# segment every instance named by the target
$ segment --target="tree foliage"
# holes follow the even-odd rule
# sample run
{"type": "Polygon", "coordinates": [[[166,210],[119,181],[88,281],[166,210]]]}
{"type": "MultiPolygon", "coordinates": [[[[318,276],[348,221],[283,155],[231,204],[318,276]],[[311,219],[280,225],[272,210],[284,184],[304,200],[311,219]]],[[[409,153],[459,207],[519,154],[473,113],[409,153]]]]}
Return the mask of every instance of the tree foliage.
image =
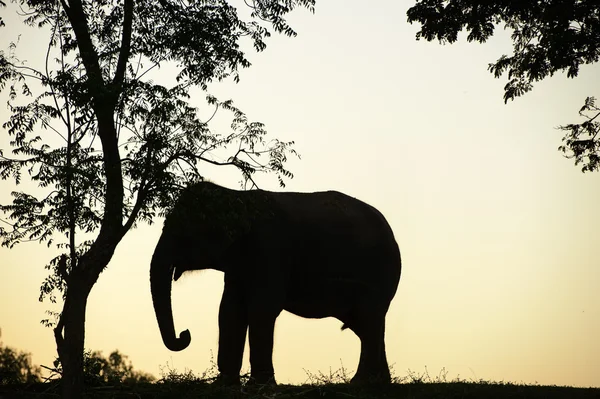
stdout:
{"type": "MultiPolygon", "coordinates": [[[[134,369],[127,356],[116,350],[110,353],[108,357],[104,357],[101,351],[86,350],[84,354],[84,365],[83,370],[85,383],[89,386],[96,386],[110,384],[128,384],[148,382],[152,382],[157,379],[151,374],[134,369]]],[[[42,381],[41,367],[33,364],[29,353],[6,346],[0,340],[0,385],[21,384],[37,383],[42,381]]],[[[53,373],[48,378],[52,380],[62,374],[62,366],[59,358],[54,363],[54,369],[49,370],[53,373]]]]}
{"type": "Polygon", "coordinates": [[[30,383],[41,382],[41,370],[39,366],[33,365],[30,353],[25,352],[6,346],[0,340],[0,385],[30,383]]]}
{"type": "MultiPolygon", "coordinates": [[[[128,357],[117,350],[110,353],[108,357],[104,357],[101,351],[96,351],[86,350],[84,354],[84,362],[83,371],[85,384],[88,386],[99,386],[108,384],[112,385],[142,383],[155,381],[156,379],[153,375],[140,371],[134,369],[132,364],[128,357]]],[[[62,370],[60,359],[56,359],[54,363],[54,372],[60,375],[62,370]]]]}
{"type": "MultiPolygon", "coordinates": [[[[464,29],[468,32],[467,41],[485,42],[493,35],[496,28],[501,24],[511,32],[513,51],[512,55],[503,55],[487,68],[497,78],[507,74],[508,81],[504,88],[504,101],[512,100],[532,90],[534,83],[561,71],[571,78],[577,77],[581,65],[595,63],[600,59],[600,9],[596,1],[586,0],[505,0],[490,2],[470,0],[420,0],[407,11],[408,22],[418,22],[421,26],[416,39],[423,38],[428,41],[436,39],[442,44],[457,42],[459,33],[464,29]]],[[[599,168],[598,158],[600,145],[599,127],[594,120],[600,113],[595,107],[593,97],[588,97],[580,113],[585,119],[584,123],[561,126],[566,133],[560,150],[567,156],[575,159],[575,164],[583,164],[582,171],[593,171],[599,168]]]]}
{"type": "MultiPolygon", "coordinates": [[[[2,125],[11,138],[12,156],[0,151],[0,177],[21,183],[25,175],[44,189],[41,195],[14,191],[12,203],[0,207],[10,220],[10,228],[0,227],[1,245],[12,247],[21,242],[35,240],[67,250],[49,263],[51,274],[42,287],[42,298],[56,289],[64,294],[68,276],[77,261],[93,244],[93,240],[74,241],[76,234],[86,237],[97,232],[106,220],[106,209],[111,206],[118,207],[120,235],[141,220],[149,222],[172,203],[178,189],[203,176],[198,161],[238,167],[245,180],[252,182],[256,172],[274,172],[283,186],[283,178],[293,176],[283,165],[293,143],[265,139],[266,131],[263,124],[251,120],[229,100],[221,101],[207,92],[207,103],[232,114],[231,133],[221,135],[209,130],[209,118],[201,118],[188,93],[193,85],[206,90],[211,81],[227,78],[239,79],[239,68],[250,65],[240,47],[240,40],[247,37],[258,51],[264,49],[270,32],[258,22],[240,20],[234,7],[221,0],[197,2],[163,1],[144,2],[98,1],[83,2],[82,6],[87,22],[88,40],[78,37],[72,15],[74,6],[64,7],[60,1],[19,1],[21,7],[28,8],[26,24],[42,26],[50,34],[45,70],[34,70],[17,57],[17,44],[12,45],[8,53],[0,52],[0,89],[8,89],[11,117],[2,125]],[[109,164],[102,132],[97,113],[110,112],[114,122],[119,159],[109,164]],[[148,78],[149,72],[177,62],[175,82],[169,87],[148,78]],[[108,198],[108,166],[118,170],[117,198],[108,198]],[[129,56],[123,56],[122,35],[130,17],[129,56]],[[219,161],[219,149],[233,147],[233,154],[219,161]],[[95,54],[96,58],[87,56],[86,51],[95,54]]],[[[252,3],[252,17],[272,23],[275,30],[291,36],[295,33],[282,17],[297,4],[312,8],[311,0],[252,3]]]]}
{"type": "Polygon", "coordinates": [[[563,152],[567,158],[574,158],[575,165],[583,164],[582,168],[582,172],[600,170],[600,137],[598,137],[600,130],[600,108],[596,104],[596,99],[593,97],[588,97],[579,112],[580,116],[584,118],[584,122],[577,124],[570,124],[558,127],[562,130],[566,132],[562,140],[564,145],[559,146],[559,150],[563,152]]]}

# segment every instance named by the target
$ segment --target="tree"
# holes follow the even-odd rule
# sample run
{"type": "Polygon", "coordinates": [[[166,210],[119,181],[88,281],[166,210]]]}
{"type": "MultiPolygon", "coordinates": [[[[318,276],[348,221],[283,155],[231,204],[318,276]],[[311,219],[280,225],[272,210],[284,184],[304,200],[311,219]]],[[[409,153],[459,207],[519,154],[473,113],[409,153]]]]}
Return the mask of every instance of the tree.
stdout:
{"type": "MultiPolygon", "coordinates": [[[[512,100],[530,91],[535,83],[559,71],[566,71],[568,77],[573,78],[577,76],[581,65],[597,62],[600,56],[600,9],[596,1],[584,0],[504,0],[489,2],[470,0],[419,0],[407,12],[409,23],[417,22],[422,25],[416,40],[423,38],[428,41],[436,39],[443,44],[456,42],[460,31],[467,29],[467,42],[477,41],[483,43],[494,34],[495,28],[501,23],[512,32],[513,55],[503,55],[494,63],[490,63],[488,69],[497,79],[507,72],[508,82],[504,88],[504,101],[512,100]]],[[[566,132],[559,150],[569,158],[574,158],[576,165],[583,164],[582,172],[600,170],[600,109],[596,106],[594,97],[588,97],[580,111],[580,115],[585,119],[583,123],[566,125],[559,128],[566,132]]]]}
{"type": "Polygon", "coordinates": [[[64,397],[78,397],[82,393],[86,303],[89,293],[124,235],[140,222],[148,222],[168,210],[182,186],[202,178],[201,163],[234,166],[240,170],[244,185],[255,185],[254,175],[260,172],[274,172],[281,185],[293,175],[283,166],[288,156],[295,153],[291,143],[265,139],[266,130],[261,123],[253,122],[229,100],[221,101],[207,93],[209,83],[229,78],[239,81],[239,69],[250,66],[241,47],[244,41],[261,52],[271,29],[291,37],[296,34],[284,19],[296,6],[314,10],[314,0],[253,0],[245,3],[249,10],[247,19],[239,18],[237,9],[223,0],[184,1],[180,0],[135,1],[131,0],[11,0],[19,6],[25,24],[42,29],[48,36],[48,47],[42,59],[44,68],[37,69],[17,57],[18,44],[12,44],[7,52],[0,52],[0,90],[8,92],[10,116],[3,126],[10,138],[11,154],[0,152],[0,178],[13,180],[18,184],[26,177],[39,187],[30,192],[12,191],[12,203],[0,206],[7,219],[0,229],[0,244],[10,247],[25,241],[37,241],[56,246],[62,252],[48,263],[49,275],[42,285],[40,299],[63,300],[62,312],[43,322],[53,327],[59,357],[63,366],[62,385],[64,397]],[[212,117],[202,120],[197,109],[191,103],[189,91],[193,86],[204,90],[208,105],[231,113],[231,133],[216,135],[209,127],[212,117]],[[172,85],[155,83],[151,78],[154,72],[165,65],[177,69],[172,85]],[[227,158],[223,151],[232,151],[227,158]]]}
{"type": "Polygon", "coordinates": [[[0,340],[0,385],[31,383],[39,382],[41,379],[41,370],[39,366],[32,365],[31,354],[5,346],[0,340]]]}

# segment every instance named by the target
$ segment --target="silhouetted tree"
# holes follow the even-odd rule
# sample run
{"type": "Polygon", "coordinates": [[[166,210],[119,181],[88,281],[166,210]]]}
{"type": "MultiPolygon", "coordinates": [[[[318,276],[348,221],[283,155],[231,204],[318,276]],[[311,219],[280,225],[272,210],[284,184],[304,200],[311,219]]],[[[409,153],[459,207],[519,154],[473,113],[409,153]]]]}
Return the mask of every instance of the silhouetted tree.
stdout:
{"type": "Polygon", "coordinates": [[[256,172],[273,172],[283,186],[283,178],[292,176],[283,166],[293,143],[265,139],[265,129],[261,123],[251,121],[229,101],[221,101],[206,92],[208,83],[230,77],[238,81],[238,68],[250,66],[239,44],[245,39],[258,51],[264,50],[270,27],[289,36],[296,35],[284,18],[297,5],[313,10],[315,0],[265,0],[245,2],[249,10],[247,19],[239,18],[237,9],[224,0],[187,1],[173,0],[136,1],[132,0],[14,0],[22,10],[19,14],[27,25],[40,27],[48,40],[48,50],[38,55],[44,66],[39,70],[18,58],[16,44],[0,54],[0,90],[8,90],[10,117],[3,125],[10,137],[11,154],[0,152],[0,177],[20,183],[25,176],[39,187],[31,192],[14,191],[12,203],[0,206],[9,221],[0,231],[1,245],[11,247],[20,242],[34,240],[58,247],[63,253],[49,262],[50,274],[41,287],[41,299],[63,297],[63,311],[45,322],[53,327],[59,357],[63,367],[62,389],[65,397],[79,397],[82,393],[86,303],[89,293],[124,235],[139,222],[149,222],[171,205],[180,187],[201,178],[200,162],[238,167],[245,183],[252,183],[256,172]],[[231,132],[220,136],[209,130],[210,117],[203,121],[190,101],[189,91],[193,86],[205,90],[208,104],[232,113],[231,132]],[[162,85],[151,80],[152,74],[168,64],[175,70],[173,85],[162,85]]]}
{"type": "MultiPolygon", "coordinates": [[[[503,55],[494,63],[489,64],[489,69],[496,78],[508,73],[508,82],[504,88],[504,103],[530,91],[535,83],[559,71],[566,71],[568,77],[574,78],[578,74],[580,65],[598,62],[600,55],[600,8],[597,1],[587,0],[509,0],[491,1],[463,0],[420,0],[407,11],[408,22],[417,22],[422,25],[416,39],[425,38],[428,42],[437,39],[441,44],[457,42],[458,32],[467,29],[467,42],[477,41],[482,43],[492,36],[496,27],[501,23],[512,32],[513,55],[503,55]]],[[[583,123],[566,125],[559,128],[567,132],[559,149],[569,158],[574,158],[576,166],[581,163],[583,172],[598,170],[600,166],[600,110],[595,104],[594,97],[588,97],[579,114],[585,119],[583,123]]]]}
{"type": "Polygon", "coordinates": [[[39,382],[41,379],[41,370],[39,366],[32,365],[31,354],[9,347],[3,345],[2,341],[0,341],[0,385],[27,383],[39,382]]]}

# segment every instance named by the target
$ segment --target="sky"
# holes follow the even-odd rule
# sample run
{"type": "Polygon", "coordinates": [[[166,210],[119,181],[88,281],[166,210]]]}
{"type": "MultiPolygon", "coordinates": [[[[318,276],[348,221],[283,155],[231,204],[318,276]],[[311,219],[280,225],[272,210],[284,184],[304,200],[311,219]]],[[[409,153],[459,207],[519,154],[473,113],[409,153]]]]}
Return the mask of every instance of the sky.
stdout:
{"type": "MultiPolygon", "coordinates": [[[[459,43],[445,46],[414,40],[419,26],[406,23],[406,11],[413,1],[348,1],[318,1],[315,14],[299,9],[289,17],[298,37],[272,36],[264,53],[248,55],[254,66],[241,72],[241,82],[212,84],[209,90],[221,98],[230,98],[252,119],[264,122],[272,137],[295,141],[302,160],[290,159],[288,164],[295,176],[284,191],[339,190],[377,207],[390,222],[402,254],[403,269],[400,284],[387,316],[386,341],[388,360],[396,377],[427,372],[432,376],[447,372],[447,378],[600,387],[600,249],[597,226],[600,221],[600,174],[583,173],[557,151],[562,135],[557,126],[579,121],[577,113],[587,95],[600,96],[599,65],[584,66],[575,80],[560,74],[535,84],[534,91],[505,105],[502,96],[506,78],[496,79],[487,70],[488,63],[511,51],[509,33],[501,29],[487,44],[459,43]]],[[[191,329],[192,343],[184,352],[171,352],[163,345],[153,311],[149,285],[149,261],[161,231],[162,220],[151,226],[143,226],[127,234],[89,296],[86,326],[86,347],[108,354],[116,348],[128,356],[136,368],[158,375],[167,368],[200,372],[209,368],[217,353],[217,316],[224,275],[210,270],[191,274],[174,284],[173,301],[176,330],[191,329]]],[[[6,345],[31,352],[35,363],[50,366],[56,354],[52,332],[40,324],[47,311],[58,307],[38,302],[40,284],[48,272],[43,267],[54,253],[43,245],[28,242],[12,249],[0,248],[0,340],[6,345]]],[[[341,323],[334,319],[306,320],[284,312],[276,323],[274,357],[276,377],[280,383],[303,383],[311,373],[336,371],[342,367],[352,373],[358,364],[359,340],[350,330],[340,331],[341,323]]],[[[39,44],[47,40],[42,31],[30,31],[22,36],[22,58],[40,62],[39,44]]],[[[206,168],[206,175],[221,185],[236,188],[240,177],[232,170],[206,168]]],[[[15,184],[0,180],[0,201],[6,202],[15,184]]],[[[9,26],[0,37],[1,49],[19,33],[9,26]]],[[[261,188],[279,191],[276,180],[266,178],[261,188]]],[[[0,106],[0,120],[7,120],[8,110],[0,106]]],[[[0,143],[6,148],[6,133],[0,130],[0,143]]],[[[196,90],[199,107],[205,95],[196,90]]],[[[243,369],[249,368],[247,347],[243,369]]]]}

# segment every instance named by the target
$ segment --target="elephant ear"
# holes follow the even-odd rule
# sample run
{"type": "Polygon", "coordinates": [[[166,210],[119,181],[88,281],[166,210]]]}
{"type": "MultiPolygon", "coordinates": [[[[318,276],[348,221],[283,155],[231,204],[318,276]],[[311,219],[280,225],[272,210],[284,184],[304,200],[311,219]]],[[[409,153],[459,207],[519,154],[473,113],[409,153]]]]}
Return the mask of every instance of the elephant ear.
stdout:
{"type": "Polygon", "coordinates": [[[200,182],[192,185],[183,190],[177,202],[167,218],[167,222],[172,222],[175,228],[187,234],[191,234],[195,237],[204,237],[216,244],[215,250],[224,250],[240,237],[249,233],[256,221],[274,218],[277,209],[269,192],[259,190],[243,191],[230,190],[207,182],[200,182]]]}
{"type": "Polygon", "coordinates": [[[253,221],[258,213],[256,201],[250,200],[254,195],[247,193],[223,188],[210,183],[203,182],[190,186],[184,190],[176,204],[170,212],[166,222],[172,223],[178,230],[197,237],[203,237],[214,242],[222,251],[242,235],[250,231],[253,221]]]}

